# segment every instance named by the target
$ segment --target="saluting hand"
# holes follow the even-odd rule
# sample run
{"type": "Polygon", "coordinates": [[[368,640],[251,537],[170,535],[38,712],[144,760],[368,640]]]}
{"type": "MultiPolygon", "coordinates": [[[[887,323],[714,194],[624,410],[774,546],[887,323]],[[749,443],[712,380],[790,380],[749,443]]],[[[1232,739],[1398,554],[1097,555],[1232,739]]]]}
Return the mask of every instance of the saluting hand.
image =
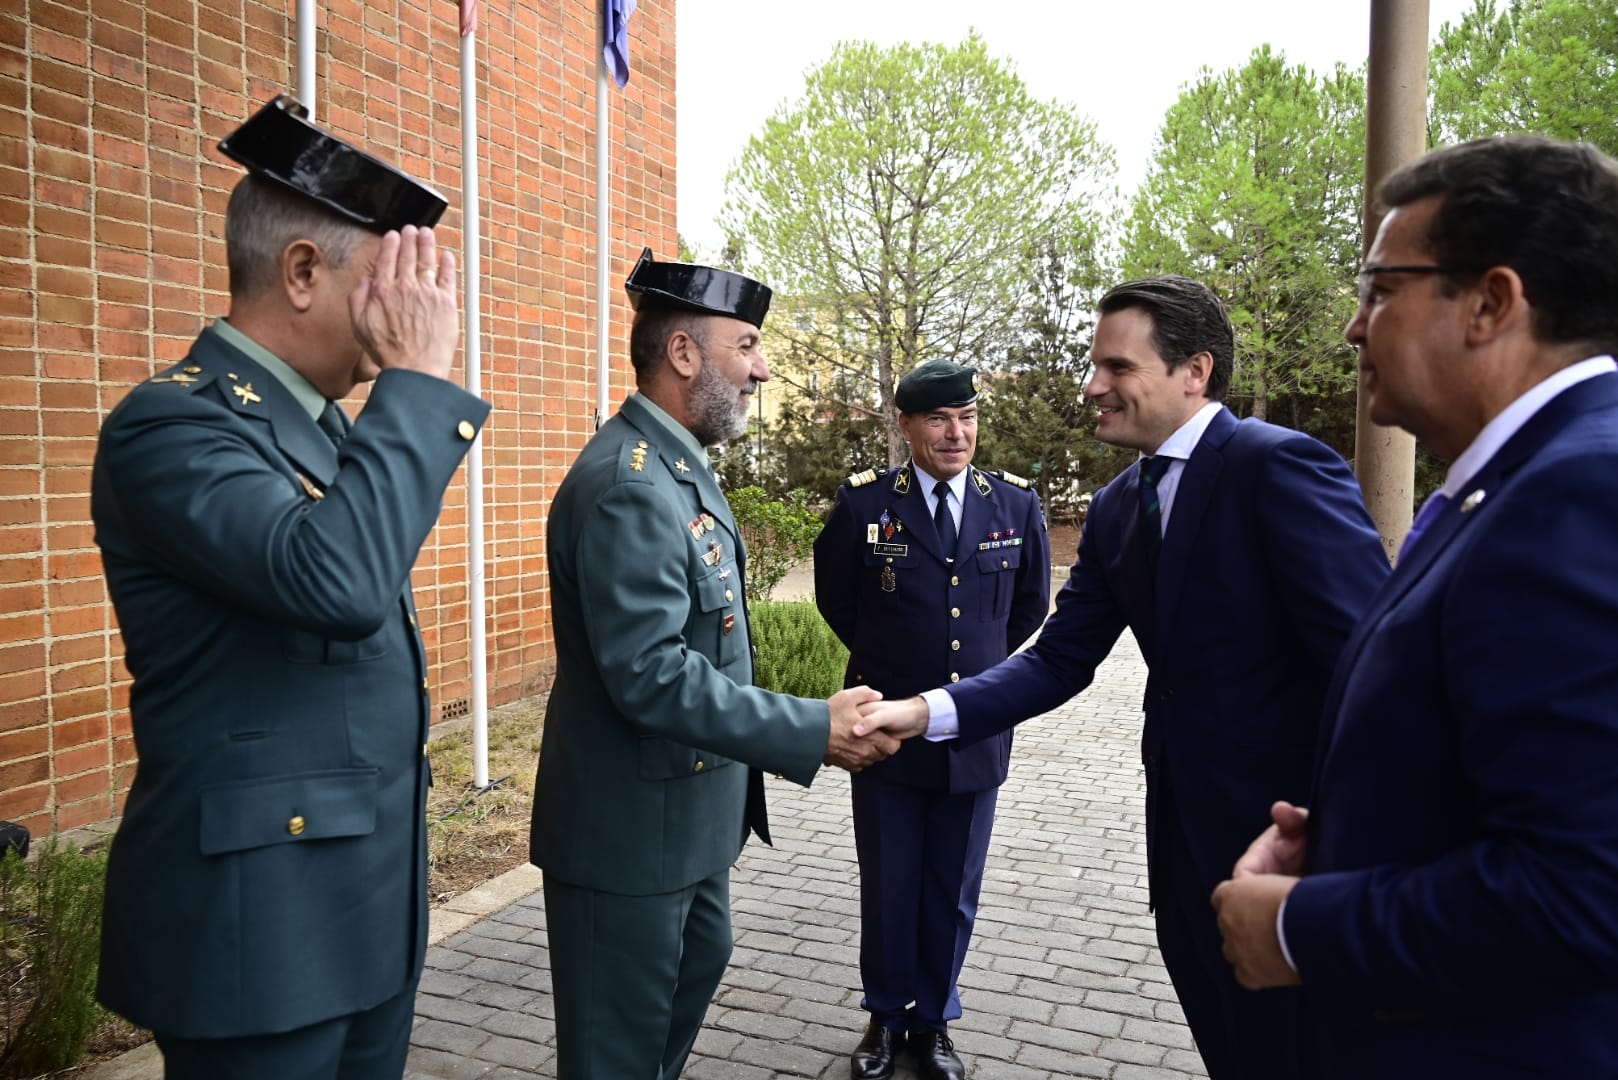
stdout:
{"type": "Polygon", "coordinates": [[[372,274],[360,280],[348,300],[357,339],[381,369],[399,368],[448,379],[460,335],[456,266],[452,252],[438,250],[432,229],[406,225],[402,231],[391,231],[384,235],[372,274]]]}

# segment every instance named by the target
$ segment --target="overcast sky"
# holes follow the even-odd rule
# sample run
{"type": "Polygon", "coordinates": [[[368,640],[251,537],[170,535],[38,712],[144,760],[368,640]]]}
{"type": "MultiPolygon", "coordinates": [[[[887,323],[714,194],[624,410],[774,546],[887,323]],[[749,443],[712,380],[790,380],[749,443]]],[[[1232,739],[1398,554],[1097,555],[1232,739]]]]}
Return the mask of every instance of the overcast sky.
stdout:
{"type": "MultiPolygon", "coordinates": [[[[1268,43],[1289,60],[1324,72],[1339,60],[1353,66],[1365,60],[1370,0],[883,0],[677,0],[678,223],[681,234],[706,254],[717,252],[721,238],[715,220],[723,204],[725,174],[777,107],[802,96],[805,72],[825,61],[840,40],[958,43],[975,27],[994,56],[1010,61],[1035,97],[1073,104],[1096,122],[1100,137],[1116,149],[1121,190],[1131,192],[1143,176],[1162,115],[1203,65],[1218,71],[1241,64],[1259,44],[1268,43]]],[[[1473,0],[1429,0],[1431,33],[1473,8],[1473,0]]]]}

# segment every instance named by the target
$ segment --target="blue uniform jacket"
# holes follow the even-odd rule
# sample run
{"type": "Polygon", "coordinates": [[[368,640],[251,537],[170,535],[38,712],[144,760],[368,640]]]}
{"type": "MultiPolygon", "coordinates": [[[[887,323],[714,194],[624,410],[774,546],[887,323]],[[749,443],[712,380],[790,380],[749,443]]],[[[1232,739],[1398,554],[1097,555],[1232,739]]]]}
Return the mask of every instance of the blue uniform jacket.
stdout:
{"type": "Polygon", "coordinates": [[[1618,1077],[1618,631],[1618,374],[1606,374],[1562,391],[1511,438],[1434,521],[1373,602],[1345,651],[1326,702],[1322,760],[1311,805],[1307,874],[1288,898],[1283,927],[1313,1018],[1327,1036],[1325,1077],[1618,1077]]]}
{"type": "MultiPolygon", "coordinates": [[[[870,685],[891,699],[904,698],[979,673],[1002,660],[1041,626],[1049,609],[1049,548],[1038,496],[1024,486],[971,467],[953,564],[946,562],[926,501],[907,465],[881,472],[859,474],[843,484],[814,549],[816,602],[824,618],[851,652],[844,685],[870,685]]],[[[948,744],[909,740],[892,757],[863,771],[868,778],[958,792],[987,790],[1005,782],[1012,740],[1008,729],[970,749],[954,753],[948,744]]]]}
{"type": "Polygon", "coordinates": [[[100,1000],[136,1023],[173,1036],[202,1039],[284,1032],[375,1006],[403,991],[422,967],[426,932],[427,665],[409,594],[409,572],[438,515],[443,493],[490,407],[447,381],[407,371],[384,371],[339,453],[288,390],[247,356],[208,330],[181,365],[134,388],[103,424],[92,480],[92,517],[132,679],[130,708],[138,765],[110,854],[100,963],[100,1000]]]}

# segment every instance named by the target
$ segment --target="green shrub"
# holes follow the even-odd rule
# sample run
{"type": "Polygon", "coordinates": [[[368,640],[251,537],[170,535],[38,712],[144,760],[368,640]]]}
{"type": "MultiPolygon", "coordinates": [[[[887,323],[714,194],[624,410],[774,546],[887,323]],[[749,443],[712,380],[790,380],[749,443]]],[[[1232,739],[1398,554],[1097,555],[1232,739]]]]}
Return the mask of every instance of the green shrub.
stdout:
{"type": "Polygon", "coordinates": [[[69,1067],[80,1059],[104,1013],[95,998],[106,859],[105,850],[87,853],[49,837],[38,848],[35,859],[27,863],[9,850],[0,864],[0,993],[3,997],[4,1046],[0,1051],[0,1077],[31,1077],[69,1067]]]}
{"type": "Polygon", "coordinates": [[[763,600],[792,568],[809,556],[822,525],[821,517],[810,504],[807,494],[801,491],[793,491],[780,500],[773,499],[761,488],[750,486],[731,491],[727,498],[746,547],[746,590],[750,599],[763,600]]]}
{"type": "Polygon", "coordinates": [[[842,688],[849,653],[810,602],[759,601],[752,604],[749,611],[757,653],[755,684],[771,690],[802,697],[825,698],[842,688]]]}

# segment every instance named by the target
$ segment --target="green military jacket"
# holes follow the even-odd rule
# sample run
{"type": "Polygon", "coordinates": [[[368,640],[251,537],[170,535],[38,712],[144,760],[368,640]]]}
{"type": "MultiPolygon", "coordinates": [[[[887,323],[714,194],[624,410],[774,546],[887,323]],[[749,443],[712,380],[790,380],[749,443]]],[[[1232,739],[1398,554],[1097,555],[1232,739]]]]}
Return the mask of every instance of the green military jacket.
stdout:
{"type": "Polygon", "coordinates": [[[768,842],[761,768],[807,786],[824,758],[830,730],[826,703],[774,694],[752,686],[752,648],[743,591],[745,556],[739,531],[707,462],[683,428],[641,396],[632,395],[586,446],[562,483],[550,510],[547,550],[558,671],[548,704],[538,768],[531,836],[531,861],[560,882],[610,892],[641,896],[681,889],[728,868],[738,856],[750,827],[768,842]]]}
{"type": "Polygon", "coordinates": [[[340,452],[274,375],[210,329],[182,364],[132,389],[102,426],[92,484],[92,516],[131,674],[130,711],[138,763],[108,866],[99,987],[101,1002],[139,1024],[179,1038],[221,1038],[284,1032],[373,1007],[404,990],[422,969],[426,932],[424,805],[429,772],[423,750],[429,716],[427,664],[408,589],[411,566],[437,519],[443,494],[490,407],[445,380],[407,371],[383,371],[340,452]]]}

